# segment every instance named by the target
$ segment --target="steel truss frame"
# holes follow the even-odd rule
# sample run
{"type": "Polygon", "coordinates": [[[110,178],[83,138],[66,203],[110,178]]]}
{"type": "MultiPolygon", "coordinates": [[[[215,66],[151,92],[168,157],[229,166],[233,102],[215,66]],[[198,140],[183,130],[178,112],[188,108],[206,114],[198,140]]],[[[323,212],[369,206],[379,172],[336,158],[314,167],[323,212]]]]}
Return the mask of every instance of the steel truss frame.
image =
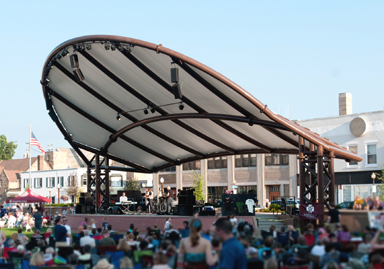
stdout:
{"type": "MultiPolygon", "coordinates": [[[[317,203],[324,204],[329,210],[329,203],[334,203],[335,201],[334,193],[335,189],[334,162],[335,157],[334,152],[329,152],[324,150],[323,146],[317,146],[301,137],[299,137],[299,171],[300,193],[300,204],[305,203],[317,203]],[[306,148],[306,142],[309,143],[309,152],[306,148]]],[[[310,221],[306,220],[301,220],[300,225],[303,232],[305,225],[310,221]]],[[[323,226],[324,220],[323,218],[319,220],[319,225],[323,226]]],[[[322,207],[322,217],[324,214],[324,207],[322,207]]]]}

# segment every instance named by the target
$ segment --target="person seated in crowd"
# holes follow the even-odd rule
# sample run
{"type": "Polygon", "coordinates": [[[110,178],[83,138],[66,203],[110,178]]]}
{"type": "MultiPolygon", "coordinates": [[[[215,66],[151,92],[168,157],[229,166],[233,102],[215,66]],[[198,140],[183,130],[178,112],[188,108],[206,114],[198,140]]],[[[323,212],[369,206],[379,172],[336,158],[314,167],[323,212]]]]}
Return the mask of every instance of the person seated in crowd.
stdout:
{"type": "Polygon", "coordinates": [[[365,255],[368,254],[369,254],[370,248],[370,243],[373,237],[372,238],[371,234],[365,234],[363,238],[363,242],[362,242],[358,245],[357,252],[365,255]]]}
{"type": "Polygon", "coordinates": [[[365,202],[364,209],[367,210],[372,210],[373,206],[374,202],[373,204],[373,200],[369,195],[369,197],[365,199],[367,200],[363,202],[365,202]]]}
{"type": "Polygon", "coordinates": [[[106,227],[108,227],[108,232],[109,230],[111,237],[113,235],[115,231],[112,229],[112,225],[110,224],[106,227]]]}
{"type": "Polygon", "coordinates": [[[102,246],[115,246],[116,244],[113,238],[110,237],[110,234],[109,229],[107,230],[105,230],[103,234],[104,236],[104,238],[100,240],[99,245],[102,246]]]}
{"type": "Polygon", "coordinates": [[[133,229],[135,228],[133,223],[131,223],[128,232],[127,230],[127,234],[132,233],[133,233],[133,229]]]}
{"type": "Polygon", "coordinates": [[[263,263],[264,261],[258,257],[259,252],[258,249],[257,249],[253,247],[249,247],[248,249],[248,253],[249,257],[247,261],[249,265],[249,263],[254,263],[259,262],[263,263]]]}
{"type": "Polygon", "coordinates": [[[350,241],[351,237],[347,226],[346,225],[342,225],[341,227],[341,231],[338,231],[337,236],[337,240],[340,241],[350,241]]]}
{"type": "Polygon", "coordinates": [[[148,243],[148,247],[149,249],[156,248],[154,244],[153,246],[153,238],[150,236],[149,236],[145,239],[148,243]]]}
{"type": "Polygon", "coordinates": [[[11,238],[7,240],[7,244],[10,249],[12,250],[16,250],[16,242],[11,238]]]}
{"type": "Polygon", "coordinates": [[[133,229],[133,231],[134,239],[137,240],[139,239],[139,234],[140,236],[139,231],[139,227],[138,229],[137,227],[133,229]]]}
{"type": "Polygon", "coordinates": [[[375,196],[373,200],[373,206],[372,210],[383,210],[384,206],[384,203],[381,201],[380,201],[378,196],[375,196]]]}
{"type": "Polygon", "coordinates": [[[154,264],[152,268],[153,269],[171,269],[168,265],[168,259],[166,255],[163,253],[159,252],[154,255],[154,259],[153,260],[154,264]]]}
{"type": "Polygon", "coordinates": [[[123,257],[120,261],[120,268],[123,269],[131,269],[133,268],[133,264],[131,260],[132,259],[130,259],[127,257],[123,257]]]}
{"type": "Polygon", "coordinates": [[[156,250],[160,249],[159,248],[160,242],[158,239],[156,234],[153,234],[152,237],[152,243],[156,250]]]}
{"type": "Polygon", "coordinates": [[[321,240],[317,241],[317,242],[313,247],[310,253],[313,255],[321,257],[321,256],[325,255],[325,246],[330,243],[329,238],[327,237],[323,237],[321,240]]]}
{"type": "Polygon", "coordinates": [[[104,259],[100,259],[97,264],[92,268],[94,269],[114,269],[114,266],[107,261],[107,259],[103,258],[104,259]]]}
{"type": "Polygon", "coordinates": [[[86,246],[84,245],[89,244],[92,248],[97,246],[96,245],[95,239],[91,238],[90,236],[90,232],[89,230],[85,230],[84,233],[84,238],[83,236],[80,240],[80,246],[86,246]]]}
{"type": "Polygon", "coordinates": [[[37,252],[33,254],[30,260],[30,266],[37,266],[35,267],[44,266],[45,264],[44,258],[43,256],[40,252],[37,252]]]}
{"type": "Polygon", "coordinates": [[[167,256],[168,260],[168,262],[167,263],[170,268],[174,268],[177,267],[177,261],[178,253],[176,248],[175,245],[172,244],[167,247],[165,254],[167,256]]]}
{"type": "Polygon", "coordinates": [[[189,222],[187,221],[183,221],[183,227],[180,229],[189,230],[189,222]]]}
{"type": "Polygon", "coordinates": [[[147,250],[148,249],[148,245],[149,245],[147,241],[143,240],[142,240],[139,245],[139,249],[142,251],[147,250]]]}
{"type": "Polygon", "coordinates": [[[297,250],[299,249],[303,249],[308,252],[309,250],[305,236],[301,235],[298,238],[298,243],[292,246],[289,252],[293,254],[294,254],[299,251],[297,250]]]}
{"type": "Polygon", "coordinates": [[[81,252],[81,246],[79,244],[75,244],[73,247],[73,253],[77,255],[78,257],[82,255],[81,252]]]}
{"type": "Polygon", "coordinates": [[[77,255],[73,253],[74,254],[69,255],[68,258],[68,265],[72,265],[74,266],[78,265],[78,261],[79,261],[78,255],[77,255]]]}
{"type": "Polygon", "coordinates": [[[98,227],[100,228],[97,228],[97,234],[95,235],[102,235],[102,228],[98,227]]]}
{"type": "Polygon", "coordinates": [[[332,262],[332,261],[337,263],[339,259],[340,253],[337,249],[336,251],[335,245],[331,243],[330,243],[325,246],[325,255],[323,255],[320,259],[320,264],[321,268],[322,268],[328,264],[326,263],[332,262]]]}
{"type": "Polygon", "coordinates": [[[79,258],[80,261],[87,261],[91,260],[91,249],[92,249],[90,245],[88,245],[88,244],[84,246],[83,249],[84,254],[80,255],[79,258]]]}
{"type": "Polygon", "coordinates": [[[17,241],[18,239],[22,245],[26,245],[28,242],[29,238],[23,234],[23,232],[22,228],[19,228],[18,231],[17,241]]]}
{"type": "Polygon", "coordinates": [[[92,228],[91,234],[93,235],[97,235],[97,228],[92,228]]]}
{"type": "Polygon", "coordinates": [[[263,260],[265,261],[268,259],[275,257],[275,253],[272,248],[272,247],[274,243],[274,238],[271,236],[270,236],[264,240],[263,247],[259,249],[258,257],[263,260]]]}
{"type": "Polygon", "coordinates": [[[170,237],[168,236],[172,233],[178,234],[176,235],[180,236],[178,237],[181,238],[181,236],[179,232],[180,231],[175,230],[173,224],[171,223],[169,224],[169,228],[168,230],[164,232],[164,238],[170,237]]]}
{"type": "Polygon", "coordinates": [[[314,243],[316,238],[315,239],[314,230],[314,225],[312,223],[308,223],[306,226],[304,235],[307,241],[307,245],[311,247],[314,243]]]}
{"type": "Polygon", "coordinates": [[[44,261],[47,266],[52,266],[54,263],[54,248],[52,247],[48,247],[45,251],[44,257],[44,261]]]}
{"type": "Polygon", "coordinates": [[[80,236],[80,233],[84,231],[84,227],[82,226],[83,225],[79,226],[77,231],[77,235],[80,236]]]}
{"type": "Polygon", "coordinates": [[[127,242],[129,246],[137,246],[137,242],[134,240],[134,236],[133,233],[130,233],[129,235],[128,233],[127,240],[128,238],[127,242]]]}
{"type": "Polygon", "coordinates": [[[131,250],[130,246],[128,245],[127,240],[123,239],[119,239],[119,242],[116,248],[117,251],[122,251],[126,254],[124,255],[128,255],[128,254],[131,250]]]}
{"type": "Polygon", "coordinates": [[[338,243],[337,236],[333,233],[332,232],[329,236],[330,243],[331,243],[334,249],[340,252],[343,251],[343,246],[339,241],[338,243]]]}
{"type": "Polygon", "coordinates": [[[361,210],[363,206],[363,201],[358,194],[355,198],[355,200],[353,205],[353,209],[356,210],[361,210]]]}

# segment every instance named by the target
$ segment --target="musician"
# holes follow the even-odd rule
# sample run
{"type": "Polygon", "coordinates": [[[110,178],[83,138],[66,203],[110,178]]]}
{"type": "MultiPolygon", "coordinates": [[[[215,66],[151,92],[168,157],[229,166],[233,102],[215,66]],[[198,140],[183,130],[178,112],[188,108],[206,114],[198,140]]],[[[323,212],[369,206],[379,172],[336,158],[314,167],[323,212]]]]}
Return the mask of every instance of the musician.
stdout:
{"type": "Polygon", "coordinates": [[[146,191],[145,197],[146,197],[148,204],[147,202],[148,208],[147,206],[148,210],[147,209],[148,213],[151,213],[152,209],[153,197],[153,192],[149,189],[151,188],[147,188],[146,191]]]}
{"type": "Polygon", "coordinates": [[[122,194],[122,196],[120,196],[120,203],[125,202],[127,202],[128,201],[126,195],[124,191],[122,194]]]}
{"type": "Polygon", "coordinates": [[[167,200],[167,212],[169,215],[172,208],[172,203],[174,200],[174,192],[172,191],[170,186],[168,186],[167,189],[167,196],[166,194],[167,200]]]}

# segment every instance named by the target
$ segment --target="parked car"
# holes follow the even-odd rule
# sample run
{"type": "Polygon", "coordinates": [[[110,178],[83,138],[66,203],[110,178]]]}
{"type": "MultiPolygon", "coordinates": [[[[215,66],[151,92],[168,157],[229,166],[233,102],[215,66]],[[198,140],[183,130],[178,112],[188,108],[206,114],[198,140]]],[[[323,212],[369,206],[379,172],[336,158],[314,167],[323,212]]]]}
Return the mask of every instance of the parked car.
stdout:
{"type": "Polygon", "coordinates": [[[341,209],[347,209],[353,207],[354,201],[345,201],[341,203],[338,205],[341,209]]]}
{"type": "Polygon", "coordinates": [[[4,208],[9,210],[12,209],[16,209],[16,204],[12,203],[5,203],[4,206],[4,208]]]}

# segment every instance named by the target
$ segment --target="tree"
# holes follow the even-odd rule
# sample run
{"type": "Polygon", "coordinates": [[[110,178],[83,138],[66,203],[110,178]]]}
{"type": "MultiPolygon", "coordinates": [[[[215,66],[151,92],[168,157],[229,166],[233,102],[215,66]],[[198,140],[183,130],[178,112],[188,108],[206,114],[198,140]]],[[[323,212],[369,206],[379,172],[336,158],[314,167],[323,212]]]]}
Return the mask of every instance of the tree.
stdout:
{"type": "Polygon", "coordinates": [[[204,177],[200,174],[200,171],[196,171],[196,170],[192,172],[193,186],[194,190],[195,188],[194,194],[195,192],[196,201],[204,201],[204,185],[205,181],[204,177]]]}
{"type": "Polygon", "coordinates": [[[12,142],[8,142],[6,136],[4,135],[0,135],[0,160],[11,160],[15,153],[15,149],[17,148],[17,144],[14,144],[17,142],[10,141],[12,142]]]}
{"type": "Polygon", "coordinates": [[[80,197],[80,192],[81,194],[84,190],[84,187],[79,184],[76,173],[74,173],[70,175],[70,185],[68,185],[64,188],[66,191],[67,195],[72,196],[76,197],[75,198],[73,202],[76,202],[79,197],[80,197]]]}
{"type": "Polygon", "coordinates": [[[131,190],[135,191],[140,190],[140,185],[137,178],[129,177],[128,177],[125,182],[124,190],[127,191],[131,190]]]}
{"type": "MultiPolygon", "coordinates": [[[[384,185],[382,184],[380,184],[375,187],[377,188],[376,195],[380,198],[378,199],[383,200],[384,196],[384,185]]],[[[375,173],[378,180],[382,183],[384,183],[384,164],[381,165],[382,170],[381,173],[375,173]]]]}
{"type": "Polygon", "coordinates": [[[25,186],[25,190],[26,192],[29,188],[30,190],[30,186],[28,181],[25,186]]]}

